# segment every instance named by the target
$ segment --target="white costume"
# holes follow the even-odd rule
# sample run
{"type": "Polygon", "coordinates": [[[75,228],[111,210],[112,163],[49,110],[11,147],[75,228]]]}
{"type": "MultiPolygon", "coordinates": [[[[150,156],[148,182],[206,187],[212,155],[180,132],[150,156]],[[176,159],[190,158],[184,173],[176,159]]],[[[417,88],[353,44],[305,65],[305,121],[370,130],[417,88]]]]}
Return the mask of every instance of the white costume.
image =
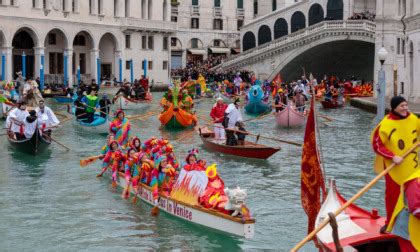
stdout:
{"type": "Polygon", "coordinates": [[[25,110],[21,110],[17,108],[13,108],[9,113],[6,122],[6,127],[12,131],[16,133],[20,133],[22,128],[22,132],[23,130],[24,124],[26,120],[26,117],[29,116],[29,112],[25,110]]]}
{"type": "Polygon", "coordinates": [[[226,128],[232,129],[236,128],[235,127],[236,122],[241,121],[243,121],[241,113],[239,109],[233,104],[229,104],[226,110],[225,111],[226,114],[228,114],[227,117],[229,118],[228,127],[226,128]]]}
{"type": "Polygon", "coordinates": [[[30,123],[25,120],[24,123],[24,134],[27,139],[30,139],[33,135],[34,134],[37,127],[38,120],[33,121],[35,122],[30,123]]]}
{"type": "Polygon", "coordinates": [[[49,107],[45,106],[44,107],[43,111],[38,107],[36,109],[39,125],[41,126],[45,125],[45,127],[50,127],[57,126],[60,122],[54,113],[49,107]]]}

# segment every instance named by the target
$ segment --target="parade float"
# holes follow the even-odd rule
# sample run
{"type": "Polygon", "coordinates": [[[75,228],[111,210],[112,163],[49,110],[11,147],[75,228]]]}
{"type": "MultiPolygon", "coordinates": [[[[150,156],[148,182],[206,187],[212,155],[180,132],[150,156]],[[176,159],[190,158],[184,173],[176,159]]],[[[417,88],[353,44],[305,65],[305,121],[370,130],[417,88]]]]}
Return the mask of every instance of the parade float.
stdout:
{"type": "Polygon", "coordinates": [[[272,105],[267,102],[263,101],[264,95],[262,88],[258,85],[253,85],[250,89],[247,96],[248,96],[248,100],[246,105],[245,106],[245,111],[250,114],[257,115],[270,112],[271,110],[271,106],[272,105]]]}

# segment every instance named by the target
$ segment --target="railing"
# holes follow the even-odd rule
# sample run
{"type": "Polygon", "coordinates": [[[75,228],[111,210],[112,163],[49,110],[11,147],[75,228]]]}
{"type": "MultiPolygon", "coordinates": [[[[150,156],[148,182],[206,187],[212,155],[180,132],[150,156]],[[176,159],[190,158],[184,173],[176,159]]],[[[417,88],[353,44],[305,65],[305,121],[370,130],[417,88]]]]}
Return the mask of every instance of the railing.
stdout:
{"type": "Polygon", "coordinates": [[[344,21],[342,20],[338,21],[334,20],[335,21],[324,21],[315,25],[306,28],[264,44],[248,50],[237,55],[234,55],[224,60],[224,63],[220,65],[215,67],[215,68],[223,66],[223,67],[227,67],[253,57],[259,54],[266,52],[271,51],[277,48],[296,41],[301,40],[306,37],[316,34],[318,34],[323,31],[334,30],[340,31],[353,30],[362,30],[367,31],[371,33],[375,33],[376,27],[375,23],[371,21],[363,20],[348,20],[344,21]]]}
{"type": "Polygon", "coordinates": [[[214,7],[214,16],[217,17],[221,17],[222,15],[222,7],[214,7]]]}
{"type": "Polygon", "coordinates": [[[191,15],[194,16],[199,16],[200,14],[200,6],[198,5],[192,5],[191,8],[191,15]]]}
{"type": "Polygon", "coordinates": [[[136,18],[132,18],[128,17],[130,18],[122,18],[121,21],[121,26],[123,26],[135,28],[142,28],[150,30],[156,29],[157,30],[172,30],[176,29],[176,23],[166,21],[152,20],[145,20],[136,18]]]}
{"type": "Polygon", "coordinates": [[[243,19],[245,15],[245,10],[243,8],[239,8],[236,10],[237,18],[242,19],[243,19]]]}

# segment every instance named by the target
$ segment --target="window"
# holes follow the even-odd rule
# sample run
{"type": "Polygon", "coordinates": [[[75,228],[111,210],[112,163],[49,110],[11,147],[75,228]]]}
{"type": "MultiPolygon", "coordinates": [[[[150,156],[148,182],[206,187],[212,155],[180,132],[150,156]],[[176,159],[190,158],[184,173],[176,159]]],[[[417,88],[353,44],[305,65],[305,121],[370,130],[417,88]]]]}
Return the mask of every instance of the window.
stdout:
{"type": "Polygon", "coordinates": [[[243,26],[244,22],[244,20],[239,20],[241,19],[237,20],[237,30],[239,31],[242,26],[243,26]]]}
{"type": "Polygon", "coordinates": [[[103,15],[103,4],[102,0],[98,0],[98,13],[99,15],[103,15]]]}
{"type": "Polygon", "coordinates": [[[214,0],[214,7],[220,7],[220,0],[214,0]]]}
{"type": "Polygon", "coordinates": [[[63,72],[63,53],[49,53],[49,74],[62,74],[63,72]]]}
{"type": "Polygon", "coordinates": [[[43,9],[47,9],[47,0],[43,0],[43,9]]]}
{"type": "Polygon", "coordinates": [[[215,30],[223,30],[223,20],[221,19],[214,19],[214,23],[213,28],[215,30]]]}
{"type": "MultiPolygon", "coordinates": [[[[32,8],[35,8],[36,6],[36,0],[32,0],[32,8]]],[[[0,3],[2,2],[1,0],[0,3]]]]}
{"type": "Polygon", "coordinates": [[[198,39],[197,38],[193,38],[192,40],[191,38],[191,48],[198,48],[198,39]]]}
{"type": "Polygon", "coordinates": [[[402,49],[401,48],[401,52],[404,56],[405,52],[405,40],[403,39],[401,39],[402,49]]]}
{"type": "Polygon", "coordinates": [[[198,0],[192,0],[192,5],[194,6],[198,6],[198,0]]]}
{"type": "Polygon", "coordinates": [[[125,17],[130,17],[130,2],[129,0],[125,0],[125,17]]]}
{"type": "Polygon", "coordinates": [[[89,13],[92,14],[94,13],[91,11],[93,11],[92,8],[92,0],[89,0],[89,13]]]}
{"type": "Polygon", "coordinates": [[[148,39],[148,48],[149,50],[153,50],[154,48],[154,38],[153,36],[149,36],[148,39]]]}
{"type": "Polygon", "coordinates": [[[199,29],[199,18],[191,18],[191,28],[194,29],[199,29]]]}
{"type": "Polygon", "coordinates": [[[168,61],[163,61],[163,70],[167,70],[168,68],[168,61]]]}
{"type": "Polygon", "coordinates": [[[65,11],[66,11],[66,0],[62,0],[62,10],[65,11]]]}
{"type": "Polygon", "coordinates": [[[10,0],[10,5],[13,6],[15,5],[14,0],[10,0]]]}
{"type": "Polygon", "coordinates": [[[147,49],[147,45],[146,47],[147,41],[147,37],[146,36],[142,36],[142,49],[147,49]]]}
{"type": "Polygon", "coordinates": [[[76,12],[77,8],[76,9],[77,5],[76,7],[76,1],[78,0],[72,0],[72,12],[76,12]]]}
{"type": "Polygon", "coordinates": [[[148,69],[151,70],[153,69],[153,61],[148,61],[148,69]]]}
{"type": "Polygon", "coordinates": [[[401,43],[401,39],[399,38],[397,38],[397,55],[401,54],[400,53],[401,43]]]}
{"type": "Polygon", "coordinates": [[[177,16],[171,16],[171,22],[177,22],[177,16]]]}
{"type": "Polygon", "coordinates": [[[253,12],[254,10],[253,14],[256,15],[258,14],[258,1],[256,0],[254,0],[254,4],[253,5],[254,9],[253,12]]]}
{"type": "Polygon", "coordinates": [[[216,47],[220,47],[220,43],[221,45],[220,40],[214,40],[213,45],[216,47]]]}
{"type": "Polygon", "coordinates": [[[84,35],[77,35],[74,40],[73,46],[74,45],[75,46],[85,46],[86,44],[86,39],[84,35]]]}
{"type": "Polygon", "coordinates": [[[164,51],[168,50],[168,37],[163,37],[163,50],[166,50],[164,51]]]}
{"type": "Polygon", "coordinates": [[[243,0],[237,0],[237,8],[239,9],[243,9],[243,0]]]}
{"type": "Polygon", "coordinates": [[[131,35],[127,34],[125,36],[125,47],[127,48],[131,48],[131,35]]]}
{"type": "Polygon", "coordinates": [[[176,47],[177,45],[177,38],[173,38],[172,36],[171,41],[171,45],[172,47],[176,47]]]}
{"type": "Polygon", "coordinates": [[[48,44],[51,45],[56,45],[56,35],[55,33],[51,33],[49,34],[48,35],[48,44]]]}
{"type": "Polygon", "coordinates": [[[118,16],[117,9],[118,0],[114,0],[114,16],[118,16]]]}
{"type": "Polygon", "coordinates": [[[79,59],[80,73],[82,74],[86,74],[86,54],[84,53],[80,53],[79,55],[79,59]]]}
{"type": "Polygon", "coordinates": [[[130,64],[131,66],[130,61],[126,61],[126,62],[125,66],[126,70],[130,70],[130,64]]]}
{"type": "Polygon", "coordinates": [[[272,11],[278,10],[277,9],[277,0],[272,0],[272,11]]]}

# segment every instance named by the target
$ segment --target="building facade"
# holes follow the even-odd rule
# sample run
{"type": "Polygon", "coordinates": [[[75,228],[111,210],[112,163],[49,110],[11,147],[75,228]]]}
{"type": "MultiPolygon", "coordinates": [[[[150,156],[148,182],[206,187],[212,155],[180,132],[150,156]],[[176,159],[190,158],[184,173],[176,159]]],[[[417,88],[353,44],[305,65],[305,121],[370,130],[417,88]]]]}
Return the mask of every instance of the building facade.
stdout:
{"type": "Polygon", "coordinates": [[[2,59],[0,65],[2,79],[7,80],[14,79],[18,71],[25,71],[27,76],[44,78],[46,83],[63,83],[70,86],[77,82],[77,73],[80,73],[81,79],[89,83],[93,80],[99,82],[101,78],[123,80],[139,79],[145,72],[149,80],[157,84],[167,85],[169,80],[170,58],[170,38],[175,32],[176,24],[170,22],[170,4],[169,0],[54,0],[1,0],[0,5],[0,45],[2,59]]]}

